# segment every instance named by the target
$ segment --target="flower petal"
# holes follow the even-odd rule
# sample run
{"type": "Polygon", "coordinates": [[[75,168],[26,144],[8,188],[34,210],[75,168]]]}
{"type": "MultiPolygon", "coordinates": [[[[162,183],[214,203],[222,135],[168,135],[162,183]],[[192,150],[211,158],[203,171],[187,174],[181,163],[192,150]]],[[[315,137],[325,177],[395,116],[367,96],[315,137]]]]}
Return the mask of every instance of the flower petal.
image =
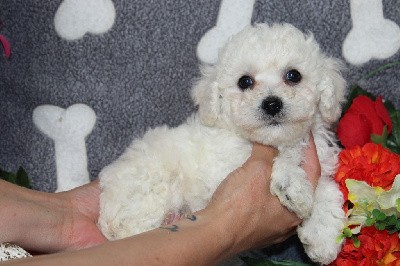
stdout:
{"type": "Polygon", "coordinates": [[[398,174],[395,178],[391,189],[386,191],[383,191],[378,197],[377,202],[382,210],[388,210],[392,208],[396,208],[396,201],[400,196],[400,174],[398,174]]]}
{"type": "Polygon", "coordinates": [[[339,122],[337,129],[337,133],[342,145],[346,148],[352,148],[356,146],[361,146],[370,141],[370,137],[372,126],[370,122],[365,115],[361,114],[346,113],[343,117],[339,122]]]}
{"type": "MultiPolygon", "coordinates": [[[[382,101],[382,97],[378,97],[375,102],[375,109],[377,113],[377,114],[387,126],[388,134],[390,134],[392,129],[392,121],[387,110],[382,101]]],[[[381,135],[382,133],[382,132],[380,133],[375,133],[381,135]]]]}

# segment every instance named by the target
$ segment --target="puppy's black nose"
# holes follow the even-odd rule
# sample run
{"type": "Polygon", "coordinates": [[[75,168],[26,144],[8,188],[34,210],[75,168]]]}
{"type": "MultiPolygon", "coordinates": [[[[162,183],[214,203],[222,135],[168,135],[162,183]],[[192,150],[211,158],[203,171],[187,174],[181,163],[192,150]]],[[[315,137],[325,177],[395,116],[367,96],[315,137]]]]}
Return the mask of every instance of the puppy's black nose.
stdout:
{"type": "Polygon", "coordinates": [[[283,106],[283,103],[280,98],[279,98],[275,96],[270,96],[266,98],[262,101],[261,108],[269,115],[274,116],[280,112],[283,106]]]}

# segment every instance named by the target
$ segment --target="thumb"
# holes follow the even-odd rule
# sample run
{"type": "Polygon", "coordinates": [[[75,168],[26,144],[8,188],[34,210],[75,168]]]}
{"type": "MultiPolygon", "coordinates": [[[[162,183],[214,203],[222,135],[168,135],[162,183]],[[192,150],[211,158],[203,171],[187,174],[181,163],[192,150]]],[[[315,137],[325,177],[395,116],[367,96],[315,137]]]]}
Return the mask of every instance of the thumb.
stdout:
{"type": "Polygon", "coordinates": [[[316,146],[313,137],[311,133],[309,145],[305,150],[304,153],[305,158],[302,166],[314,188],[316,187],[320,176],[321,176],[321,167],[318,156],[316,146]]]}
{"type": "Polygon", "coordinates": [[[265,161],[270,163],[271,165],[273,161],[273,159],[277,156],[278,152],[277,149],[273,148],[274,147],[267,146],[257,143],[253,143],[252,152],[248,160],[259,161],[265,161]]]}

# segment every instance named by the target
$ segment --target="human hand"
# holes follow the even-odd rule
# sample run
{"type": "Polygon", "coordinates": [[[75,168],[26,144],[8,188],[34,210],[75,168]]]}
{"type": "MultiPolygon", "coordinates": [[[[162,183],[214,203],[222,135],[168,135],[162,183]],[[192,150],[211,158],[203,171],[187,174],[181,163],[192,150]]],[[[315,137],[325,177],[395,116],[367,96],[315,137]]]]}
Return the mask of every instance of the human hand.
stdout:
{"type": "MultiPolygon", "coordinates": [[[[234,244],[234,253],[240,252],[252,248],[260,248],[281,242],[294,234],[296,227],[302,222],[299,218],[280,203],[277,197],[271,195],[269,185],[273,160],[277,153],[276,149],[258,144],[254,144],[251,156],[242,166],[231,173],[221,184],[215,192],[211,201],[207,208],[213,212],[223,212],[227,219],[225,219],[227,229],[233,234],[234,244]]],[[[314,141],[311,136],[310,146],[305,152],[305,161],[303,168],[315,188],[318,181],[321,171],[314,141]]]]}
{"type": "Polygon", "coordinates": [[[48,193],[32,190],[17,186],[7,182],[2,181],[0,185],[0,212],[3,218],[0,221],[0,242],[9,242],[14,243],[32,252],[47,253],[85,248],[105,242],[106,240],[99,230],[96,225],[99,209],[98,205],[100,189],[97,181],[67,192],[57,193],[48,193]]]}
{"type": "Polygon", "coordinates": [[[97,226],[97,224],[99,213],[99,203],[100,189],[98,180],[97,180],[83,186],[64,192],[56,194],[58,197],[66,203],[65,216],[60,237],[60,249],[72,250],[91,247],[103,243],[107,241],[97,226]]]}

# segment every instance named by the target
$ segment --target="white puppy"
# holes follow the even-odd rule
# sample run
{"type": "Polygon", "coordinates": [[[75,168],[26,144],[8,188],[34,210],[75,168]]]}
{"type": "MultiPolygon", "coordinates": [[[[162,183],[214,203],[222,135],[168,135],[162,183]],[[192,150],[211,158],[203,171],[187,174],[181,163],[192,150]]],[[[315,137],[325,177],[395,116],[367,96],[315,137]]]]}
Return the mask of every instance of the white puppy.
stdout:
{"type": "Polygon", "coordinates": [[[175,128],[161,127],[149,131],[140,139],[135,140],[120,158],[105,168],[100,174],[101,193],[99,226],[108,239],[124,238],[160,226],[167,212],[189,207],[192,212],[205,207],[218,185],[230,172],[243,164],[250,154],[253,141],[278,147],[279,153],[274,162],[270,191],[277,196],[282,203],[304,220],[298,231],[299,237],[304,244],[308,255],[315,261],[326,264],[336,258],[341,245],[335,241],[343,227],[345,215],[342,209],[342,195],[335,183],[331,178],[334,173],[339,149],[335,143],[334,134],[329,131],[330,124],[337,120],[341,112],[345,83],[340,73],[340,63],[324,55],[311,35],[305,35],[290,24],[278,24],[271,26],[260,24],[245,29],[231,39],[221,52],[216,65],[205,67],[201,78],[194,87],[191,95],[200,109],[183,124],[175,128]],[[308,145],[310,132],[313,133],[323,173],[314,192],[301,166],[304,148],[308,145]]]}

